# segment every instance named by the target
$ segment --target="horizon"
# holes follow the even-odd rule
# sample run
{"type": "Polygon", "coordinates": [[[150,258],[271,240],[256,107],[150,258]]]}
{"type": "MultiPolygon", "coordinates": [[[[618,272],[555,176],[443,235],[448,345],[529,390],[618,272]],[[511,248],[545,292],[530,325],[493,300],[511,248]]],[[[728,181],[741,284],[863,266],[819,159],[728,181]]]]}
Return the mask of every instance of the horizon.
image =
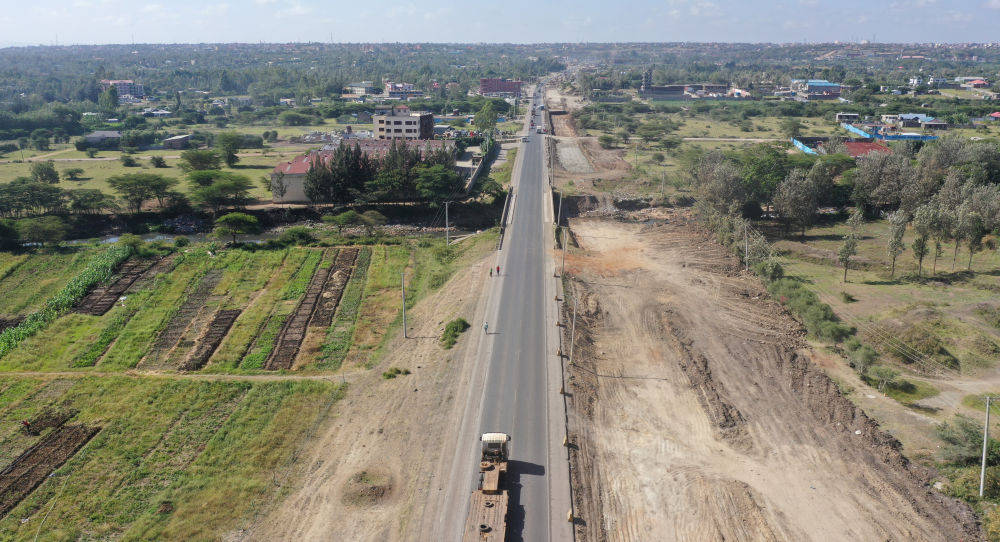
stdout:
{"type": "Polygon", "coordinates": [[[324,4],[316,0],[255,0],[234,6],[226,0],[177,0],[169,5],[150,3],[139,5],[118,0],[75,0],[68,4],[52,0],[40,0],[17,15],[0,15],[0,22],[7,30],[0,47],[62,45],[258,43],[431,43],[425,38],[448,36],[444,43],[478,44],[649,43],[745,43],[749,44],[848,43],[957,44],[997,42],[995,26],[1000,17],[1000,0],[894,0],[884,5],[858,0],[844,0],[835,3],[816,0],[793,0],[732,2],[705,0],[634,1],[625,9],[593,0],[538,5],[524,0],[515,0],[503,6],[477,2],[459,7],[442,0],[428,0],[419,5],[403,0],[392,0],[373,7],[336,0],[324,4]]]}

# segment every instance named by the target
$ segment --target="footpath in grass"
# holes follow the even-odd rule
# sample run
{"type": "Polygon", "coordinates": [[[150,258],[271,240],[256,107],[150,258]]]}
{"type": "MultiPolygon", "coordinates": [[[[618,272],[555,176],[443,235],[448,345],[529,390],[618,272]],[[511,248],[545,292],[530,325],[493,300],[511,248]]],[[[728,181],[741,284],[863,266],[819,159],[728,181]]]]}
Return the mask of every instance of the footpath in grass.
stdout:
{"type": "Polygon", "coordinates": [[[177,540],[221,539],[228,531],[244,527],[253,513],[276,496],[279,485],[290,483],[290,458],[343,393],[342,387],[320,381],[266,382],[199,381],[125,377],[85,378],[70,382],[0,377],[0,449],[8,459],[36,442],[21,433],[15,420],[29,419],[47,409],[80,411],[70,422],[102,428],[94,438],[0,521],[0,540],[32,540],[39,531],[46,540],[88,539],[177,540]]]}

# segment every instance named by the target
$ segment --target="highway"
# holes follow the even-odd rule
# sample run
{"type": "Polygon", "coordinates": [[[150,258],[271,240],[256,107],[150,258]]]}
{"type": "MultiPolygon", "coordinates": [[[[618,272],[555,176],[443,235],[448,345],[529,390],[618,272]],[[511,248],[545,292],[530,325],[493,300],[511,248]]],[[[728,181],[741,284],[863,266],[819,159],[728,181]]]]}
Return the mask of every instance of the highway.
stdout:
{"type": "MultiPolygon", "coordinates": [[[[505,236],[501,272],[502,283],[494,320],[488,323],[493,352],[489,358],[479,433],[495,431],[511,434],[511,503],[509,519],[510,540],[538,541],[549,540],[549,490],[547,476],[550,470],[548,458],[548,418],[547,345],[546,304],[553,301],[545,295],[547,274],[545,264],[551,245],[546,242],[551,225],[546,219],[545,199],[549,194],[543,168],[543,135],[531,134],[529,142],[521,145],[521,167],[510,221],[505,236]]],[[[536,126],[541,116],[535,116],[536,126]]]]}

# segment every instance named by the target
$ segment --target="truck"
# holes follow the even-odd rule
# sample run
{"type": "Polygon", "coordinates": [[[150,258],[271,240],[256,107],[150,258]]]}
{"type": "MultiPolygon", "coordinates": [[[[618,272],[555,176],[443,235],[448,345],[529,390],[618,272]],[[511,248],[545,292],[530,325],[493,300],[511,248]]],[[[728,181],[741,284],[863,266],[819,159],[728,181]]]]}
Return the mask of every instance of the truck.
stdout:
{"type": "Polygon", "coordinates": [[[494,432],[481,434],[481,452],[478,470],[478,484],[470,499],[469,513],[462,542],[505,542],[508,517],[509,491],[507,475],[508,469],[510,436],[505,433],[494,432]]]}

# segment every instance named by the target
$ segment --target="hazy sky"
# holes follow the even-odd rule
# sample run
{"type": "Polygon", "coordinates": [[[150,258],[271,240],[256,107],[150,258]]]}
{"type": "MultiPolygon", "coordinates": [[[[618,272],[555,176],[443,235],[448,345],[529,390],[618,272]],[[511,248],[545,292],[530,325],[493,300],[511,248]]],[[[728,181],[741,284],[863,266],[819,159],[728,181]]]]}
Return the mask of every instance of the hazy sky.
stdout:
{"type": "Polygon", "coordinates": [[[748,41],[762,42],[859,40],[927,42],[1000,41],[1000,0],[625,0],[514,0],[504,1],[394,0],[389,1],[339,0],[0,0],[0,45],[155,42],[275,42],[298,41],[385,42],[748,41]]]}

